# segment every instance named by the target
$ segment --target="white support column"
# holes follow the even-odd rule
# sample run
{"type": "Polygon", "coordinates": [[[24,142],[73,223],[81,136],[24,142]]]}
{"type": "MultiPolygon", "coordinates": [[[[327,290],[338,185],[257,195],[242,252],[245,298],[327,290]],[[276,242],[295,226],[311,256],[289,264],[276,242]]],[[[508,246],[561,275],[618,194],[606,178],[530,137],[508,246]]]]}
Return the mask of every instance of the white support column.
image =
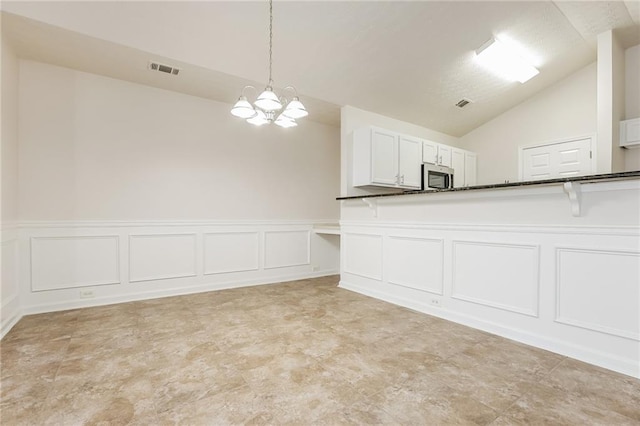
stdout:
{"type": "Polygon", "coordinates": [[[598,35],[597,40],[597,160],[597,173],[619,172],[624,170],[624,154],[623,149],[619,147],[619,121],[624,119],[624,111],[625,97],[624,92],[625,64],[624,51],[617,40],[613,29],[598,35]]]}

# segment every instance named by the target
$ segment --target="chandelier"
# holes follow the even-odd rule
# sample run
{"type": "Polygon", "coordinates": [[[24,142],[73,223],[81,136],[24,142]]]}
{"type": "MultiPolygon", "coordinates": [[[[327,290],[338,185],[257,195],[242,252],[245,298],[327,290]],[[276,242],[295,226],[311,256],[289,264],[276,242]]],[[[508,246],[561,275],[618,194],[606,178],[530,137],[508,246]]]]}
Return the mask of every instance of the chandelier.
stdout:
{"type": "Polygon", "coordinates": [[[264,91],[260,94],[252,105],[247,99],[245,95],[245,90],[250,88],[256,90],[255,86],[246,86],[242,89],[240,97],[231,110],[231,114],[244,119],[248,122],[257,126],[270,123],[274,123],[282,127],[292,127],[297,126],[296,119],[309,115],[304,106],[300,101],[296,89],[292,86],[287,86],[282,90],[293,90],[293,96],[290,101],[283,96],[277,96],[273,90],[272,69],[273,8],[272,5],[273,0],[269,0],[269,76],[268,83],[264,91]]]}

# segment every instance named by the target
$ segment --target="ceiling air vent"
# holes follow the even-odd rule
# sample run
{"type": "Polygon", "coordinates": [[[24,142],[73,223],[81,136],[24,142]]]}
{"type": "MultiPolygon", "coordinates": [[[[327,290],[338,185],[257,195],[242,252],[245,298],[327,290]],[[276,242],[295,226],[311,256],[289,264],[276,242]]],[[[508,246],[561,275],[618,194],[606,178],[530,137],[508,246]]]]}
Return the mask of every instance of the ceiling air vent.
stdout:
{"type": "Polygon", "coordinates": [[[469,104],[474,102],[466,98],[463,98],[455,104],[457,107],[462,108],[469,104]]]}
{"type": "Polygon", "coordinates": [[[149,64],[149,69],[153,71],[157,71],[173,75],[178,75],[180,71],[180,69],[176,67],[168,66],[170,65],[161,64],[156,62],[150,61],[149,64]]]}

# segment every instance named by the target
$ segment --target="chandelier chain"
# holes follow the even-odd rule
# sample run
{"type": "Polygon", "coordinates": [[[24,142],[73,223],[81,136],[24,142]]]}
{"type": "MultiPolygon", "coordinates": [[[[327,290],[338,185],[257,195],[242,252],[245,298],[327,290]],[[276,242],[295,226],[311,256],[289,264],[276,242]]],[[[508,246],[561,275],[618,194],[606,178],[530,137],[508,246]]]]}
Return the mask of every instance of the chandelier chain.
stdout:
{"type": "Polygon", "coordinates": [[[249,102],[244,94],[245,89],[250,88],[257,89],[253,86],[245,86],[242,91],[240,96],[231,110],[231,114],[237,117],[246,119],[249,123],[257,126],[272,123],[285,128],[297,126],[296,119],[309,115],[298,96],[297,91],[294,86],[285,86],[282,91],[292,90],[294,94],[293,98],[289,100],[283,96],[278,96],[273,90],[272,70],[273,66],[273,0],[269,0],[269,46],[268,83],[264,91],[259,94],[253,105],[249,102]],[[283,111],[277,112],[282,109],[283,111]]]}
{"type": "Polygon", "coordinates": [[[269,0],[269,12],[270,16],[269,27],[269,85],[270,87],[273,83],[272,78],[272,45],[273,33],[272,29],[273,25],[273,13],[272,8],[273,0],[269,0]]]}

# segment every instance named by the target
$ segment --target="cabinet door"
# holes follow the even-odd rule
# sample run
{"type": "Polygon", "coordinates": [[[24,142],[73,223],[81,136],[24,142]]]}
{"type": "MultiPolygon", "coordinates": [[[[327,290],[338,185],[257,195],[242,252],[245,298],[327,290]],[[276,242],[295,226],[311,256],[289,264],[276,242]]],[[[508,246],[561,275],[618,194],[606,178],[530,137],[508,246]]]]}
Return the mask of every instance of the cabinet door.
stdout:
{"type": "Polygon", "coordinates": [[[399,186],[406,188],[421,189],[421,175],[422,153],[422,140],[404,136],[400,136],[398,142],[398,171],[400,178],[399,186]]]}
{"type": "Polygon", "coordinates": [[[371,136],[371,182],[374,183],[393,186],[397,185],[398,179],[397,134],[383,130],[373,129],[371,136]]]}
{"type": "Polygon", "coordinates": [[[625,147],[632,147],[640,145],[640,118],[635,118],[637,119],[633,119],[622,121],[620,121],[620,146],[625,147]]]}
{"type": "Polygon", "coordinates": [[[451,167],[452,165],[452,149],[450,146],[444,145],[439,145],[438,148],[438,164],[442,166],[451,167]]]}
{"type": "Polygon", "coordinates": [[[434,142],[430,141],[423,141],[423,154],[422,161],[425,163],[438,164],[438,144],[434,142]]]}
{"type": "MultiPolygon", "coordinates": [[[[477,181],[477,154],[469,152],[465,152],[465,162],[464,166],[465,172],[465,177],[464,186],[472,186],[476,185],[477,181]]],[[[455,175],[454,180],[455,182],[455,175]]]]}
{"type": "Polygon", "coordinates": [[[454,171],[454,187],[461,187],[465,185],[465,152],[459,149],[453,148],[451,157],[452,157],[452,167],[454,171]]]}

